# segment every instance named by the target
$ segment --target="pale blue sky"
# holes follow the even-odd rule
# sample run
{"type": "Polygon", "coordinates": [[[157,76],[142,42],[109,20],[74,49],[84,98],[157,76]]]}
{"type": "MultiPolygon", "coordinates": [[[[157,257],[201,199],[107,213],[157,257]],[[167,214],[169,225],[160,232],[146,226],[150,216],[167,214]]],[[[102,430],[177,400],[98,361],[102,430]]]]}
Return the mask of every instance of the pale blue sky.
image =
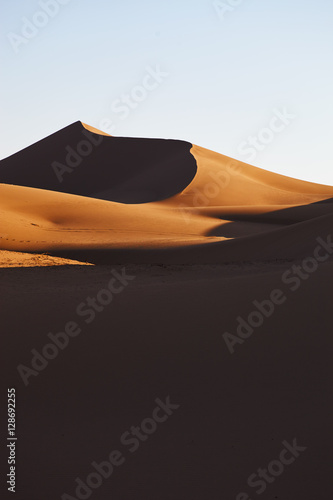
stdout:
{"type": "Polygon", "coordinates": [[[272,171],[299,178],[333,185],[332,153],[333,79],[333,2],[329,0],[226,0],[220,2],[220,17],[212,0],[126,0],[62,0],[63,5],[50,0],[49,8],[57,9],[52,17],[41,8],[42,0],[18,0],[0,2],[1,26],[1,144],[0,159],[6,157],[69,124],[79,120],[119,136],[155,137],[183,139],[272,171]],[[277,111],[292,115],[272,131],[263,131],[272,121],[277,111]],[[23,38],[13,38],[27,28],[25,18],[40,25],[29,40],[25,30],[23,38]],[[250,136],[260,140],[250,154],[246,144],[250,136]],[[149,74],[159,67],[163,75],[154,80],[149,74]],[[130,94],[130,103],[119,103],[130,94]],[[230,7],[222,16],[223,4],[230,7]]]}

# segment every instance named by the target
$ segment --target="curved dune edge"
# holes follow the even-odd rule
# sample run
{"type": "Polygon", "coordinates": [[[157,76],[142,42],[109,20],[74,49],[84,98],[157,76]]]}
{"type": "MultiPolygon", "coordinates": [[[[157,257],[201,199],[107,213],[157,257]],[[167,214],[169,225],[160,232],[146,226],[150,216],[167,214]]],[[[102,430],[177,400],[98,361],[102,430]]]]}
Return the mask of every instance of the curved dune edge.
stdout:
{"type": "Polygon", "coordinates": [[[171,198],[170,202],[181,202],[190,207],[233,206],[290,205],[288,206],[312,203],[333,197],[333,187],[300,180],[267,171],[198,146],[193,144],[191,151],[196,161],[198,167],[196,176],[182,193],[171,198]]]}
{"type": "Polygon", "coordinates": [[[85,129],[94,134],[101,135],[109,137],[113,137],[111,135],[107,133],[89,125],[81,121],[80,122],[81,124],[85,129]]]}
{"type": "MultiPolygon", "coordinates": [[[[115,202],[49,190],[17,185],[0,184],[0,214],[1,220],[0,249],[6,251],[48,253],[64,257],[92,262],[175,263],[213,263],[253,260],[292,259],[307,255],[318,236],[327,237],[332,226],[333,204],[333,187],[297,180],[257,168],[200,147],[193,144],[189,151],[196,165],[196,173],[181,192],[163,200],[136,204],[115,202]]],[[[95,134],[98,130],[85,124],[75,127],[74,132],[82,127],[95,134]]],[[[151,143],[137,138],[139,146],[150,147],[151,143]]],[[[141,188],[140,179],[136,187],[141,188]]],[[[38,143],[34,150],[39,152],[38,143]]],[[[73,126],[68,129],[73,133],[73,126]]],[[[174,177],[169,176],[170,183],[174,177]]]]}

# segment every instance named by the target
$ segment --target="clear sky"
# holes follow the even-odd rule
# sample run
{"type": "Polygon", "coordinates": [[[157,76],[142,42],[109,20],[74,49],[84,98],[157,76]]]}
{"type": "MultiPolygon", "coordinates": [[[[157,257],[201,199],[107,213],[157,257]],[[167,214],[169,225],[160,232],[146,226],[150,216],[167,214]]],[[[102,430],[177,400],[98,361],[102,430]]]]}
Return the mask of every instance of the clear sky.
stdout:
{"type": "Polygon", "coordinates": [[[0,2],[1,26],[1,145],[0,158],[4,158],[71,123],[80,120],[114,135],[183,139],[266,169],[294,177],[333,185],[332,136],[333,90],[333,0],[228,0],[217,2],[210,0],[17,0],[0,2]]]}

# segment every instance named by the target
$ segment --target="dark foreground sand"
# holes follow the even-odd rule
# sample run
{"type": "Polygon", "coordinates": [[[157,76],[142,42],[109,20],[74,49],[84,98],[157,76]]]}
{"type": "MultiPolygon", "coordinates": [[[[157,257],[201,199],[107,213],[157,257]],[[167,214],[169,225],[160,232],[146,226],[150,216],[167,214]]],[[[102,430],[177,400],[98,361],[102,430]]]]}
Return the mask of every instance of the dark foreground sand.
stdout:
{"type": "MultiPolygon", "coordinates": [[[[128,284],[92,320],[92,313],[79,316],[76,308],[89,297],[96,298],[109,281],[115,268],[122,275],[120,266],[70,266],[0,270],[0,291],[2,302],[2,341],[7,353],[1,368],[5,370],[3,396],[7,384],[17,390],[17,500],[60,499],[63,492],[77,498],[75,478],[85,480],[95,470],[91,464],[105,461],[113,450],[119,450],[125,460],[90,496],[94,499],[235,499],[240,492],[247,492],[250,498],[294,500],[328,500],[332,493],[331,469],[332,449],[332,402],[330,394],[332,376],[331,297],[333,263],[323,263],[306,279],[298,281],[299,289],[290,291],[298,282],[287,283],[293,262],[195,266],[127,266],[128,284]],[[236,344],[234,353],[230,354],[223,337],[223,332],[236,333],[237,316],[245,318],[256,309],[252,302],[268,299],[275,288],[281,290],[286,300],[241,344],[236,344]],[[31,348],[40,352],[49,341],[47,334],[61,332],[69,321],[75,321],[82,330],[40,373],[28,377],[27,387],[16,370],[19,364],[31,366],[31,348]],[[158,397],[163,402],[168,395],[171,403],[180,406],[136,449],[135,440],[124,446],[120,441],[122,435],[152,415],[158,397]],[[271,484],[254,477],[255,487],[247,484],[248,477],[280,457],[285,439],[291,446],[295,438],[298,447],[306,447],[279,476],[268,475],[271,484]],[[265,483],[267,487],[262,496],[256,493],[265,483]]],[[[289,451],[284,458],[293,460],[289,451]]]]}

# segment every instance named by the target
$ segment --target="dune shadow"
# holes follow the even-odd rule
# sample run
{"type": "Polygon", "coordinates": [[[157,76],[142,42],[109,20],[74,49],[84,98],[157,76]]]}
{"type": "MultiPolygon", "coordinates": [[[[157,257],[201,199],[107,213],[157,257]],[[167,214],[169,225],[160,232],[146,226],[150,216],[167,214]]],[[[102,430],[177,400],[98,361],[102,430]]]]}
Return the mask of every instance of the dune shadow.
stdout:
{"type": "Polygon", "coordinates": [[[258,214],[254,213],[227,212],[223,215],[223,208],[219,212],[219,216],[222,220],[225,217],[229,222],[225,222],[209,231],[206,234],[207,237],[212,236],[222,236],[228,238],[239,238],[272,231],[288,226],[327,215],[333,212],[333,197],[328,199],[304,205],[263,213],[258,214]]]}
{"type": "MultiPolygon", "coordinates": [[[[251,222],[239,221],[229,222],[224,223],[217,227],[207,233],[207,236],[215,236],[229,238],[237,238],[246,236],[250,236],[272,230],[272,225],[263,223],[250,221],[251,222]]],[[[274,226],[276,228],[283,227],[283,225],[278,224],[274,226]]]]}
{"type": "Polygon", "coordinates": [[[197,173],[196,160],[190,152],[193,144],[178,140],[112,137],[94,134],[87,130],[79,121],[61,130],[0,162],[0,182],[79,195],[123,203],[144,203],[157,201],[171,197],[185,189],[197,173]]]}

